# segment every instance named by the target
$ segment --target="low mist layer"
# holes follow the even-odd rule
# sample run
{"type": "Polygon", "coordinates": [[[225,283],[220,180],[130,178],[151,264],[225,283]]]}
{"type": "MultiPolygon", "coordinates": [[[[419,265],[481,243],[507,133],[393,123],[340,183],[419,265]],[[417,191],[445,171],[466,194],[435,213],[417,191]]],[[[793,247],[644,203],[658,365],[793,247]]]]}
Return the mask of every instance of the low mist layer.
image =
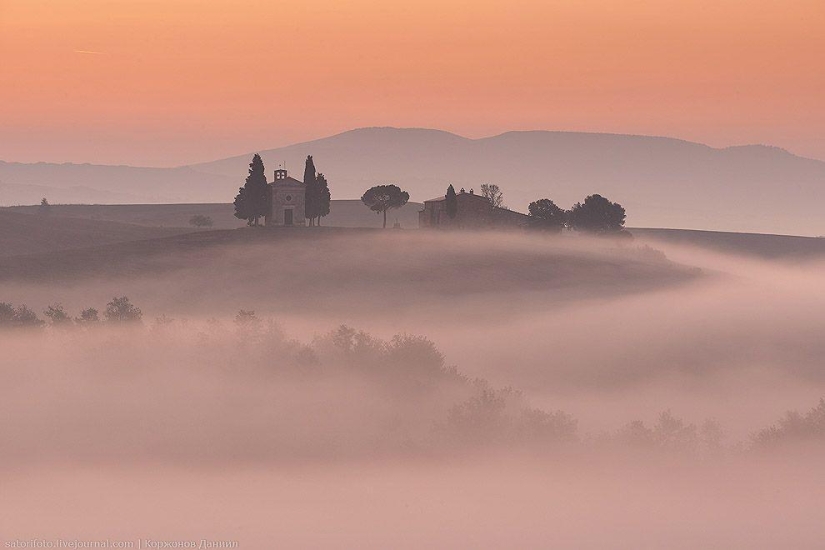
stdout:
{"type": "Polygon", "coordinates": [[[0,471],[9,495],[0,524],[3,537],[232,537],[246,547],[524,546],[727,548],[815,547],[825,534],[814,510],[822,497],[825,403],[823,262],[780,263],[667,244],[511,235],[449,235],[355,232],[295,236],[239,231],[226,241],[176,237],[70,256],[11,258],[4,265],[1,302],[7,302],[0,356],[0,471]],[[140,322],[105,311],[117,295],[143,310],[140,322]],[[158,512],[157,502],[187,510],[174,522],[158,512]],[[99,321],[82,316],[89,307],[99,310],[99,321]]]}

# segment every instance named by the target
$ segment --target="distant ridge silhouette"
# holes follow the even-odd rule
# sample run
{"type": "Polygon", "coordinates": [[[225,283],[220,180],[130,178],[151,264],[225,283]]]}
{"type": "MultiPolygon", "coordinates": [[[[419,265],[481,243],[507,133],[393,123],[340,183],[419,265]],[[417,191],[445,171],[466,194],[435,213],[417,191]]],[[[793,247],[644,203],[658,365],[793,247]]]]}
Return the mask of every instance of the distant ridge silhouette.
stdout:
{"type": "MultiPolygon", "coordinates": [[[[308,153],[314,156],[318,169],[327,175],[334,198],[356,198],[376,183],[396,183],[409,191],[414,202],[442,195],[447,186],[478,188],[481,183],[496,183],[504,190],[506,205],[525,212],[528,202],[546,196],[565,208],[595,191],[627,207],[629,226],[672,227],[810,235],[825,234],[825,223],[817,207],[825,198],[825,162],[800,157],[777,147],[751,145],[717,148],[674,138],[631,135],[541,131],[515,131],[476,140],[439,130],[383,127],[357,129],[324,138],[260,152],[266,166],[301,166],[308,153]]],[[[129,194],[138,202],[230,202],[244,176],[252,152],[220,160],[169,169],[73,165],[0,163],[0,204],[11,204],[24,186],[37,185],[53,188],[62,196],[51,197],[47,191],[32,192],[32,197],[49,196],[50,202],[71,202],[72,186],[83,186],[111,194],[129,194]]]]}

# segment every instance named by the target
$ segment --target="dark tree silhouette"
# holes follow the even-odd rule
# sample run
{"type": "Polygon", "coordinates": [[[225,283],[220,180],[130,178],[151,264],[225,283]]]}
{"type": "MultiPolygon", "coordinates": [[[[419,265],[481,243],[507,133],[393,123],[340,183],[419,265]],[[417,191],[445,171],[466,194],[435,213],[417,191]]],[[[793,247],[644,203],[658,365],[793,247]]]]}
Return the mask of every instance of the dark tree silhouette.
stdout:
{"type": "Polygon", "coordinates": [[[318,173],[316,179],[318,206],[316,213],[317,213],[317,225],[321,226],[321,217],[327,216],[330,212],[330,208],[331,196],[328,184],[328,182],[322,173],[318,173]]]}
{"type": "Polygon", "coordinates": [[[315,219],[319,217],[320,205],[320,196],[316,170],[312,156],[308,155],[306,161],[303,181],[305,185],[305,216],[309,221],[311,226],[315,224],[315,219]]]}
{"type": "Polygon", "coordinates": [[[42,326],[45,321],[38,319],[36,313],[25,305],[14,307],[11,303],[0,302],[0,328],[33,328],[42,326]]]}
{"type": "Polygon", "coordinates": [[[39,212],[45,214],[50,212],[51,208],[51,206],[45,197],[41,199],[41,201],[39,209],[39,212]]]}
{"type": "Polygon", "coordinates": [[[44,311],[44,315],[48,317],[52,326],[63,326],[70,325],[72,321],[71,317],[66,313],[61,304],[58,303],[47,306],[49,307],[44,311]]]}
{"type": "Polygon", "coordinates": [[[235,318],[235,324],[242,328],[253,328],[259,326],[261,322],[259,318],[256,315],[254,310],[246,310],[240,309],[235,318]]]}
{"type": "Polygon", "coordinates": [[[625,210],[620,204],[612,202],[598,194],[587,196],[584,202],[575,204],[569,213],[569,223],[573,229],[601,234],[621,232],[625,221],[625,210]]]}
{"type": "Polygon", "coordinates": [[[825,399],[820,399],[818,405],[804,414],[794,411],[789,411],[775,424],[758,432],[752,436],[753,447],[764,449],[782,445],[817,442],[825,441],[825,399]]]}
{"type": "Polygon", "coordinates": [[[240,189],[235,199],[235,216],[240,219],[246,219],[249,225],[259,225],[259,219],[268,215],[271,209],[271,194],[266,178],[264,164],[259,154],[255,154],[249,166],[249,172],[244,187],[240,189]]]}
{"type": "Polygon", "coordinates": [[[386,213],[389,208],[400,208],[408,202],[409,198],[409,194],[393,184],[375,186],[367,190],[363,195],[361,199],[364,204],[377,213],[383,213],[383,228],[386,228],[386,213]]]}
{"type": "Polygon", "coordinates": [[[136,323],[141,321],[142,315],[141,310],[132,304],[127,296],[113,298],[107,305],[105,313],[106,321],[112,323],[136,323]]]}
{"type": "Polygon", "coordinates": [[[98,309],[93,308],[89,308],[82,310],[79,317],[74,320],[78,323],[81,324],[95,323],[99,321],[98,309]]]}
{"type": "Polygon", "coordinates": [[[503,193],[498,185],[492,184],[482,184],[481,187],[482,196],[488,199],[494,207],[503,208],[503,193]]]}
{"type": "Polygon", "coordinates": [[[556,231],[560,231],[564,226],[566,222],[566,214],[564,210],[556,205],[551,199],[540,199],[529,204],[528,210],[531,218],[530,223],[531,227],[556,231]]]}
{"type": "Polygon", "coordinates": [[[448,215],[451,219],[455,218],[458,208],[457,197],[456,193],[452,184],[450,184],[447,189],[445,198],[446,204],[446,211],[448,215]]]}
{"type": "Polygon", "coordinates": [[[234,216],[240,219],[247,220],[247,225],[252,225],[251,203],[247,198],[246,188],[241,187],[238,194],[235,198],[234,203],[234,216]]]}

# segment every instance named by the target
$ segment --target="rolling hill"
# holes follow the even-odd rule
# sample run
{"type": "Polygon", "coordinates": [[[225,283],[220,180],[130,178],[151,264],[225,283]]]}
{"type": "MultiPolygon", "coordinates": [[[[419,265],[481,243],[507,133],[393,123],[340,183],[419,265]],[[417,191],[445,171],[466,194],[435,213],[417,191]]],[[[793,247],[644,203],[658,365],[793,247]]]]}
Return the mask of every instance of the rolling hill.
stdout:
{"type": "MultiPolygon", "coordinates": [[[[187,227],[191,217],[198,214],[208,216],[213,220],[212,229],[231,229],[245,226],[245,222],[234,217],[234,206],[230,203],[184,203],[182,204],[57,204],[50,207],[51,214],[61,217],[108,221],[152,227],[163,227],[176,228],[187,227]]],[[[345,227],[380,228],[382,224],[382,218],[364,206],[360,200],[331,200],[330,215],[323,218],[323,226],[345,227]]],[[[388,224],[397,221],[406,229],[418,228],[418,211],[422,209],[423,204],[410,202],[402,208],[388,212],[388,224]]],[[[39,215],[39,206],[17,206],[0,208],[0,213],[5,211],[27,214],[39,215]]]]}
{"type": "Polygon", "coordinates": [[[200,172],[187,167],[171,168],[154,168],[63,163],[57,164],[40,162],[29,164],[0,161],[0,205],[37,204],[44,195],[52,203],[87,203],[91,204],[200,202],[231,201],[238,186],[243,184],[244,168],[240,178],[200,172]]]}
{"type": "MultiPolygon", "coordinates": [[[[640,227],[671,227],[726,231],[810,235],[825,235],[825,222],[818,206],[825,198],[825,162],[798,157],[781,149],[758,145],[717,149],[696,143],[661,137],[538,131],[507,133],[483,139],[469,139],[443,131],[420,129],[367,128],[277,149],[260,151],[269,172],[283,162],[293,173],[301,172],[306,154],[313,154],[317,168],[328,176],[334,198],[357,199],[368,186],[383,182],[394,182],[409,190],[414,202],[441,195],[447,184],[478,189],[481,183],[496,183],[504,189],[506,205],[523,211],[530,201],[547,196],[566,208],[594,191],[622,203],[628,210],[628,225],[640,227]]],[[[48,190],[51,202],[229,202],[245,176],[251,153],[197,165],[167,169],[112,166],[0,163],[0,204],[36,203],[48,190]]]]}
{"type": "Polygon", "coordinates": [[[190,232],[192,228],[178,227],[163,228],[101,220],[77,218],[61,216],[53,212],[49,214],[31,215],[0,208],[0,258],[21,255],[49,254],[59,251],[153,239],[190,232]]]}

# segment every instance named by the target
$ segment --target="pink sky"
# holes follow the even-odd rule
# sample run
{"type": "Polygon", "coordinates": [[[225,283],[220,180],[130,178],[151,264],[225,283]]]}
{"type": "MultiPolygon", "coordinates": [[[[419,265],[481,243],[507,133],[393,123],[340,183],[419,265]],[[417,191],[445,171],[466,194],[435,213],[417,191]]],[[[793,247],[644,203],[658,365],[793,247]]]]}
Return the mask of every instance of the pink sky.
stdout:
{"type": "Polygon", "coordinates": [[[0,8],[0,160],[179,165],[279,146],[365,126],[408,126],[441,128],[474,138],[520,128],[666,135],[722,146],[750,143],[775,144],[801,155],[825,159],[825,70],[825,3],[820,0],[626,0],[419,1],[405,4],[373,0],[282,0],[276,3],[262,0],[2,0],[0,8]]]}

